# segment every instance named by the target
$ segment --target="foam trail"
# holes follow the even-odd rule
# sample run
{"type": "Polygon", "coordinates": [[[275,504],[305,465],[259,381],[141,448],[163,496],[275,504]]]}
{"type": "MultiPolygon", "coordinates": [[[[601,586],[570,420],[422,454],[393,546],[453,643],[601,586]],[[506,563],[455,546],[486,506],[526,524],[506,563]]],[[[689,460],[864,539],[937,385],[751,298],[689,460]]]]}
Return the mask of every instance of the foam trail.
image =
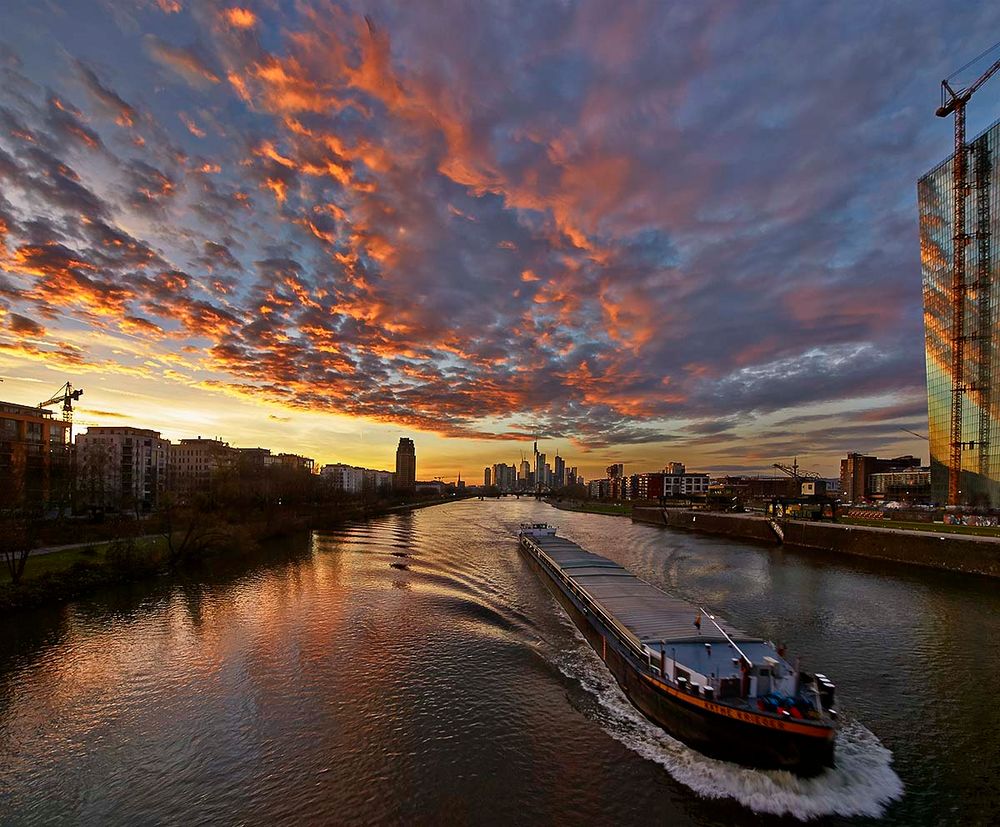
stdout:
{"type": "Polygon", "coordinates": [[[843,719],[837,741],[836,766],[812,778],[802,778],[785,771],[752,769],[704,756],[675,739],[644,717],[629,701],[603,663],[571,622],[565,618],[565,624],[572,628],[579,644],[576,651],[561,649],[556,659],[561,672],[576,681],[599,701],[601,722],[610,735],[640,755],[663,766],[673,778],[704,797],[734,799],[755,812],[777,815],[791,815],[803,821],[829,815],[880,817],[890,801],[900,798],[904,791],[902,782],[891,766],[892,754],[873,733],[858,722],[843,719]]]}

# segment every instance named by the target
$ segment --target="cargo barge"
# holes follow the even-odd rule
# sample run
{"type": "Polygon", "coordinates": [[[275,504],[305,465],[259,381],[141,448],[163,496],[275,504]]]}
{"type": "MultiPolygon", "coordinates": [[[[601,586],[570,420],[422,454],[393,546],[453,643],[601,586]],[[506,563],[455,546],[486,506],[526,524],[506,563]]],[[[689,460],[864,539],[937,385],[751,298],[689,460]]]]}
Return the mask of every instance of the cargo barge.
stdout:
{"type": "Polygon", "coordinates": [[[664,593],[616,563],[555,535],[557,530],[545,524],[522,524],[518,545],[606,665],[634,706],[668,733],[706,755],[758,768],[783,769],[808,777],[833,764],[837,714],[833,708],[835,687],[824,675],[806,673],[789,663],[775,645],[740,631],[704,609],[664,593]]]}

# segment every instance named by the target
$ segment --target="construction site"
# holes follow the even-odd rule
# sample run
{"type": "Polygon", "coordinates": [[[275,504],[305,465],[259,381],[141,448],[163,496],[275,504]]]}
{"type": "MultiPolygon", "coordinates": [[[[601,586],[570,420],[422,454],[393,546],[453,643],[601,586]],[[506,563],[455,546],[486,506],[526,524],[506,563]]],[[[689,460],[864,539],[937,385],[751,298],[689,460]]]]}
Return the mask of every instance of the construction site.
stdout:
{"type": "Polygon", "coordinates": [[[966,139],[966,109],[976,92],[1000,70],[997,44],[941,82],[941,103],[935,115],[954,118],[954,153],[918,181],[928,400],[928,415],[932,501],[951,506],[1000,507],[1000,437],[996,377],[1000,376],[1000,343],[997,339],[1000,281],[997,265],[1000,255],[992,228],[1000,219],[1000,163],[996,157],[1000,139],[1000,123],[996,123],[970,141],[966,139]]]}

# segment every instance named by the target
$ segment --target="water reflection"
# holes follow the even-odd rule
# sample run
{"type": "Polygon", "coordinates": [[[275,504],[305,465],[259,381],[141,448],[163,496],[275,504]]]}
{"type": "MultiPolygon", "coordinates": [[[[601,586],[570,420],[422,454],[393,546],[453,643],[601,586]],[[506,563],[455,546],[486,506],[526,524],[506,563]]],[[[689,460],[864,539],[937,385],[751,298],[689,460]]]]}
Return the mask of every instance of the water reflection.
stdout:
{"type": "Polygon", "coordinates": [[[983,703],[982,685],[996,681],[1000,657],[987,643],[1000,634],[1000,602],[992,583],[848,559],[793,553],[664,530],[607,517],[559,512],[537,503],[470,501],[316,533],[251,566],[195,583],[163,579],[94,596],[71,606],[25,615],[0,643],[0,760],[0,820],[128,824],[151,821],[509,822],[577,820],[601,824],[652,819],[707,824],[753,823],[752,806],[808,817],[879,813],[891,824],[939,823],[960,807],[970,822],[986,820],[1000,802],[980,756],[998,753],[997,714],[983,703]],[[516,550],[513,532],[521,520],[555,521],[564,534],[681,596],[706,603],[742,628],[780,639],[835,677],[851,730],[837,775],[804,784],[704,760],[638,717],[516,550]],[[887,805],[896,770],[908,789],[902,800],[887,805]]]}

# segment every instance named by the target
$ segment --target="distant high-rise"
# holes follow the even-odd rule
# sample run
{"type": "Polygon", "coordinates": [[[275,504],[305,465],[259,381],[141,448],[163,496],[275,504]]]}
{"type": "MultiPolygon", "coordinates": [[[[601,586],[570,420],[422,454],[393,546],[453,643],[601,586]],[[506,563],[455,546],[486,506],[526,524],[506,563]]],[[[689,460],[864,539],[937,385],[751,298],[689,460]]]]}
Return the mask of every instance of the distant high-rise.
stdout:
{"type": "Polygon", "coordinates": [[[560,488],[564,487],[566,483],[565,472],[565,460],[561,457],[557,453],[554,460],[554,485],[556,488],[560,488]]]}
{"type": "Polygon", "coordinates": [[[505,492],[514,491],[516,488],[516,470],[514,466],[509,466],[504,463],[497,463],[492,466],[493,485],[501,490],[505,492]]]}
{"type": "Polygon", "coordinates": [[[400,438],[396,454],[396,465],[395,486],[398,491],[411,491],[415,489],[416,477],[416,466],[415,447],[413,441],[408,438],[400,438]]]}
{"type": "Polygon", "coordinates": [[[960,502],[1000,507],[1000,293],[1000,233],[994,232],[1000,221],[1000,121],[967,144],[965,209],[966,225],[957,232],[954,223],[953,155],[918,181],[925,332],[925,344],[932,501],[947,503],[951,444],[953,343],[962,342],[962,387],[959,401],[962,407],[960,502]],[[952,255],[955,236],[960,233],[964,240],[965,263],[964,308],[961,330],[955,330],[952,273],[952,255]]]}
{"type": "Polygon", "coordinates": [[[484,470],[484,486],[489,488],[492,484],[492,468],[488,466],[484,470]]]}
{"type": "Polygon", "coordinates": [[[546,458],[546,454],[535,451],[535,478],[536,484],[540,486],[545,485],[546,481],[545,472],[546,458]]]}
{"type": "MultiPolygon", "coordinates": [[[[920,460],[910,454],[890,459],[883,459],[851,452],[841,462],[841,490],[845,502],[857,503],[869,499],[872,493],[871,476],[877,474],[919,469],[920,460]]],[[[944,484],[947,485],[947,473],[945,468],[944,484]]]]}

